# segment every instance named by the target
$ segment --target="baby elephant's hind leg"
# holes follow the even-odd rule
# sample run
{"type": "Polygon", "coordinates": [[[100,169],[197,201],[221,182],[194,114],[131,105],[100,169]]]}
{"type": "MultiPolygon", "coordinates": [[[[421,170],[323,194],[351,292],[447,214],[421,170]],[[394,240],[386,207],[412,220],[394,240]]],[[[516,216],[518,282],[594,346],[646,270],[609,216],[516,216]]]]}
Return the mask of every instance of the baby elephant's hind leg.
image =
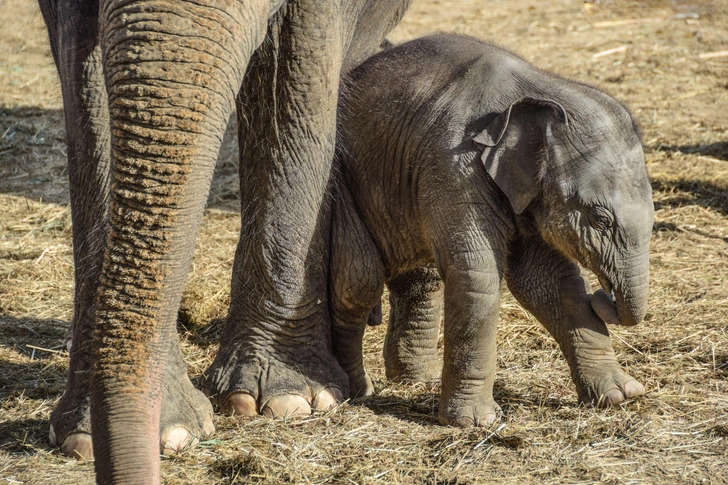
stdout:
{"type": "Polygon", "coordinates": [[[437,354],[437,348],[442,311],[443,283],[435,267],[423,267],[398,276],[387,283],[390,294],[390,315],[387,335],[385,340],[384,353],[386,374],[389,379],[410,382],[431,382],[439,379],[442,366],[437,354]]]}
{"type": "Polygon", "coordinates": [[[374,390],[372,383],[364,368],[362,350],[364,332],[374,309],[381,303],[384,279],[384,269],[376,247],[363,223],[354,208],[352,200],[344,186],[337,195],[332,217],[330,284],[329,288],[332,323],[332,351],[349,378],[349,397],[361,397],[373,394],[374,390]]]}

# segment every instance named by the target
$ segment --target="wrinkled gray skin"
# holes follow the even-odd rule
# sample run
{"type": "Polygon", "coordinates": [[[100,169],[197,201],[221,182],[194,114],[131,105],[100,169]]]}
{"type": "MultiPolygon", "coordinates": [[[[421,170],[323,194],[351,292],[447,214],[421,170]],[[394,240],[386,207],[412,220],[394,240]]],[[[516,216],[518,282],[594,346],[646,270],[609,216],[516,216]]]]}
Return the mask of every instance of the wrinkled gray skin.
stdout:
{"type": "Polygon", "coordinates": [[[460,426],[483,425],[496,419],[498,408],[492,394],[496,360],[496,336],[501,282],[504,277],[511,292],[555,337],[568,361],[580,400],[609,406],[645,392],[641,384],[620,369],[604,321],[635,326],[645,315],[648,292],[648,247],[653,221],[653,204],[640,141],[632,117],[621,104],[596,89],[542,72],[506,51],[471,38],[437,34],[404,44],[374,56],[352,71],[343,82],[339,119],[338,173],[331,241],[331,302],[334,319],[334,353],[349,376],[351,395],[369,395],[373,390],[362,364],[361,340],[371,309],[377,306],[386,281],[392,294],[392,310],[385,350],[387,377],[425,381],[437,378],[437,342],[440,311],[439,296],[444,293],[444,361],[439,416],[444,423],[460,426]],[[605,290],[593,293],[577,262],[597,274],[605,290]]]}
{"type": "Polygon", "coordinates": [[[209,371],[208,390],[228,413],[303,414],[330,406],[348,392],[347,378],[331,353],[327,295],[330,204],[324,202],[334,151],[337,97],[340,73],[377,51],[385,35],[401,17],[410,0],[222,0],[40,0],[62,89],[67,132],[76,284],[70,368],[67,390],[51,416],[51,441],[68,454],[95,458],[98,483],[159,483],[159,450],[178,450],[212,431],[210,402],[188,380],[175,331],[176,318],[222,136],[237,99],[241,145],[242,231],[235,261],[230,312],[217,359],[209,371]]]}

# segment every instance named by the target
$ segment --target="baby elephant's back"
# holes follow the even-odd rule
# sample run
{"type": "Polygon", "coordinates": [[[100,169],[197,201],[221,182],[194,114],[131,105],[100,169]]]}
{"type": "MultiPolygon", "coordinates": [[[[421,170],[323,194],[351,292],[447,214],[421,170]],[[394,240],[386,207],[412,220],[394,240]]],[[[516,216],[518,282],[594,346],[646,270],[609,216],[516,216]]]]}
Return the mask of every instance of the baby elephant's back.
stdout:
{"type": "Polygon", "coordinates": [[[448,132],[458,131],[475,117],[507,106],[509,95],[502,80],[514,65],[518,69],[531,69],[528,64],[504,50],[470,37],[448,34],[437,34],[411,41],[378,53],[348,73],[342,81],[339,104],[339,144],[343,155],[342,163],[351,165],[352,172],[368,172],[366,183],[391,182],[392,171],[415,171],[423,169],[423,159],[455,142],[448,132]],[[493,90],[499,90],[498,96],[493,96],[493,90]],[[378,175],[383,178],[371,180],[378,175]]]}
{"type": "Polygon", "coordinates": [[[346,163],[366,164],[375,158],[379,164],[396,165],[398,169],[417,169],[407,165],[414,160],[421,165],[423,156],[461,143],[469,125],[477,118],[506,109],[511,101],[522,96],[518,91],[524,89],[524,80],[540,78],[545,74],[511,53],[494,45],[469,37],[451,34],[436,34],[408,42],[378,53],[348,73],[342,81],[339,104],[339,143],[350,156],[346,163]]]}
{"type": "Polygon", "coordinates": [[[341,102],[352,107],[360,104],[367,107],[378,106],[385,107],[389,110],[403,106],[408,107],[444,96],[450,87],[457,85],[459,90],[464,90],[471,94],[481,89],[486,90],[505,87],[496,83],[502,83],[504,75],[510,77],[517,72],[526,77],[543,73],[515,55],[495,45],[470,37],[452,34],[433,34],[385,50],[373,56],[346,74],[341,93],[341,102]],[[359,99],[363,95],[370,96],[366,99],[359,99]]]}

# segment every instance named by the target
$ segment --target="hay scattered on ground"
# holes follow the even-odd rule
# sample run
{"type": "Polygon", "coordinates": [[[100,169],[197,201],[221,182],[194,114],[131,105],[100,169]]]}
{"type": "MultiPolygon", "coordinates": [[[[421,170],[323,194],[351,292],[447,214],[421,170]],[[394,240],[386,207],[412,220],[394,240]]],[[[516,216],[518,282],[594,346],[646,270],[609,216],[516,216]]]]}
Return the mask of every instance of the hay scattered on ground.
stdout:
{"type": "MultiPolygon", "coordinates": [[[[400,483],[404,484],[529,483],[728,483],[728,440],[728,72],[728,1],[606,1],[585,4],[572,0],[508,2],[490,0],[416,1],[392,39],[398,42],[436,30],[453,31],[494,39],[544,68],[602,87],[630,105],[643,129],[648,168],[653,180],[656,220],[652,243],[652,288],[649,320],[635,328],[613,328],[613,339],[623,366],[647,387],[647,395],[614,409],[600,410],[577,406],[567,367],[551,337],[507,294],[503,299],[495,395],[506,417],[487,429],[459,430],[440,426],[436,419],[438,386],[407,385],[385,382],[381,355],[384,327],[367,329],[365,355],[377,392],[374,397],[299,421],[215,417],[218,433],[200,446],[163,462],[163,478],[168,484],[251,483],[400,483]]],[[[8,483],[76,484],[93,482],[92,465],[65,459],[47,445],[48,416],[62,393],[68,362],[63,346],[72,312],[72,264],[63,125],[59,90],[41,21],[31,2],[8,0],[0,5],[0,208],[0,477],[8,483]]],[[[229,298],[229,281],[238,228],[234,129],[231,125],[218,166],[192,273],[183,299],[182,340],[191,375],[198,378],[211,361],[229,298]]]]}

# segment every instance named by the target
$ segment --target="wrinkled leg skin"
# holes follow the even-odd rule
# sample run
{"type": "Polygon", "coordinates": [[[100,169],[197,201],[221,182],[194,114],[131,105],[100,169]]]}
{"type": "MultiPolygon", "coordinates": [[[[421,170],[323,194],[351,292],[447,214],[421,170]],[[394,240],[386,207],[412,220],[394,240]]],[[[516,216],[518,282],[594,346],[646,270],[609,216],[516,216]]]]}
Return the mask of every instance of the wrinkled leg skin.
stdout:
{"type": "Polygon", "coordinates": [[[445,424],[459,427],[486,426],[498,419],[501,410],[492,396],[496,370],[496,338],[500,297],[500,270],[496,264],[493,253],[490,249],[457,254],[458,259],[447,265],[444,275],[444,361],[438,417],[445,424]]]}
{"type": "Polygon", "coordinates": [[[370,320],[373,308],[381,304],[384,282],[384,267],[375,244],[357,213],[352,199],[345,184],[337,184],[338,188],[334,199],[331,234],[330,282],[329,288],[332,324],[332,346],[334,355],[349,379],[349,397],[354,398],[371,396],[375,391],[371,380],[364,369],[362,349],[365,329],[370,320]]]}
{"type": "Polygon", "coordinates": [[[330,204],[324,201],[334,146],[336,94],[343,46],[340,21],[330,2],[317,6],[310,4],[290,8],[269,27],[267,39],[252,59],[239,99],[239,138],[241,158],[242,231],[234,262],[230,309],[217,356],[208,373],[210,387],[225,414],[282,416],[309,415],[313,408],[326,409],[342,399],[349,392],[346,376],[332,355],[326,290],[327,276],[324,263],[328,256],[324,243],[330,224],[330,204]],[[298,37],[311,48],[313,56],[294,59],[281,58],[282,52],[295,50],[298,37]],[[275,134],[280,138],[270,143],[264,140],[275,134]],[[288,32],[288,29],[310,29],[310,32],[288,32]],[[311,72],[323,73],[323,77],[312,79],[311,72]],[[290,89],[279,89],[279,84],[289,83],[290,89]],[[307,90],[305,99],[299,99],[299,92],[307,90]]]}
{"type": "Polygon", "coordinates": [[[71,326],[70,366],[66,390],[51,416],[50,444],[60,446],[64,454],[83,459],[92,459],[89,389],[91,357],[91,337],[94,326],[96,289],[98,288],[103,245],[107,232],[104,222],[108,215],[110,159],[109,154],[110,136],[106,93],[101,66],[101,54],[98,44],[98,2],[65,3],[48,0],[39,3],[47,25],[53,57],[60,77],[64,102],[73,230],[75,274],[74,317],[71,326]],[[67,16],[68,22],[58,21],[67,16]]]}
{"type": "Polygon", "coordinates": [[[340,71],[376,51],[383,38],[402,16],[408,1],[315,1],[119,0],[41,0],[41,4],[62,86],[68,136],[77,285],[68,391],[53,414],[52,440],[74,455],[94,456],[98,483],[159,483],[159,446],[182,447],[210,431],[209,409],[182,371],[175,322],[222,137],[253,53],[264,43],[250,70],[240,111],[249,123],[240,141],[247,163],[241,163],[244,224],[236,262],[230,318],[218,359],[210,372],[212,387],[219,397],[265,409],[281,415],[330,406],[346,391],[347,378],[331,354],[326,294],[328,261],[323,237],[328,235],[329,213],[325,198],[335,136],[336,101],[340,71]]]}
{"type": "MultiPolygon", "coordinates": [[[[101,0],[99,10],[100,40],[111,130],[112,185],[107,243],[104,251],[92,343],[94,355],[91,377],[91,419],[96,476],[98,483],[160,483],[159,442],[179,441],[185,447],[184,431],[159,436],[160,427],[172,421],[163,416],[166,372],[179,366],[179,355],[169,350],[176,340],[177,315],[221,141],[250,57],[263,40],[272,4],[266,0],[244,2],[140,0],[101,0]]],[[[196,424],[191,441],[205,432],[205,421],[196,424]]]]}
{"type": "Polygon", "coordinates": [[[378,50],[385,34],[398,22],[408,2],[397,0],[377,1],[291,1],[270,23],[266,39],[251,61],[238,102],[242,212],[242,230],[234,264],[230,308],[217,357],[208,371],[208,387],[224,414],[284,416],[306,415],[315,410],[326,410],[349,395],[349,379],[332,354],[328,291],[330,208],[328,186],[334,152],[337,96],[340,72],[378,50]]]}
{"type": "Polygon", "coordinates": [[[387,282],[389,293],[390,309],[389,324],[384,346],[385,371],[388,379],[405,382],[433,382],[440,378],[442,366],[437,354],[438,339],[442,314],[443,284],[436,267],[422,267],[400,275],[387,282]]]}
{"type": "Polygon", "coordinates": [[[212,431],[210,404],[188,379],[176,336],[176,317],[219,146],[250,56],[264,37],[271,2],[260,0],[259,5],[213,4],[148,0],[112,1],[44,0],[41,4],[62,86],[68,138],[76,273],[76,297],[68,388],[52,417],[51,440],[72,456],[94,457],[98,483],[159,483],[159,452],[181,449],[212,431]]]}
{"type": "MultiPolygon", "coordinates": [[[[75,272],[74,316],[71,327],[70,365],[66,390],[52,414],[49,437],[51,445],[60,447],[64,454],[81,459],[94,458],[91,436],[90,397],[91,339],[95,324],[96,298],[99,285],[104,245],[108,232],[106,225],[110,195],[110,137],[108,103],[102,69],[98,33],[98,1],[74,2],[43,0],[40,5],[48,30],[53,55],[61,82],[64,104],[68,145],[68,168],[72,211],[75,272]]],[[[194,388],[189,380],[178,344],[175,339],[169,350],[171,364],[167,367],[162,405],[161,448],[165,453],[175,450],[212,431],[212,408],[202,393],[194,388]]]]}
{"type": "Polygon", "coordinates": [[[506,281],[511,292],[518,301],[541,322],[558,343],[568,362],[580,402],[594,404],[602,407],[619,404],[625,400],[644,394],[644,387],[635,379],[623,371],[617,360],[606,325],[593,311],[590,301],[592,291],[589,282],[581,275],[578,265],[557,252],[538,237],[516,241],[510,251],[511,256],[506,274],[506,281]]]}

